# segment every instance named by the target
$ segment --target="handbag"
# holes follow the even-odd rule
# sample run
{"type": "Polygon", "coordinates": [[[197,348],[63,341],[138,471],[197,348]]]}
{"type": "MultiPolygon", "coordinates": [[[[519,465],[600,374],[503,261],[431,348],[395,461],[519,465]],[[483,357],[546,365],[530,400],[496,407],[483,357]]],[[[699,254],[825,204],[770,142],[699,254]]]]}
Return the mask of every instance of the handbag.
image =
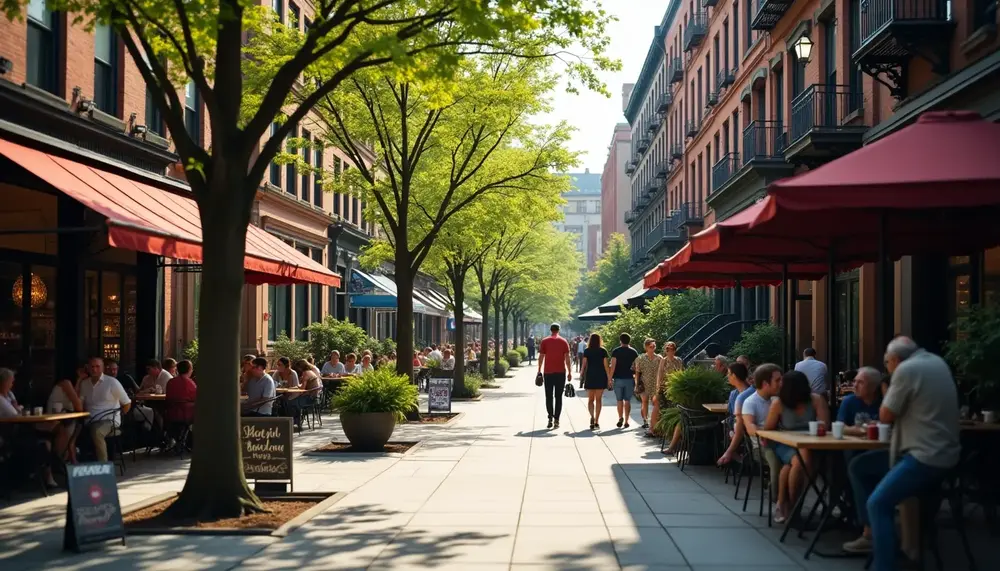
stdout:
{"type": "Polygon", "coordinates": [[[574,398],[575,396],[575,390],[572,384],[573,383],[567,383],[564,390],[564,396],[568,398],[574,398]]]}
{"type": "Polygon", "coordinates": [[[540,371],[536,376],[535,381],[536,386],[542,387],[544,383],[544,379],[543,375],[540,371]]]}

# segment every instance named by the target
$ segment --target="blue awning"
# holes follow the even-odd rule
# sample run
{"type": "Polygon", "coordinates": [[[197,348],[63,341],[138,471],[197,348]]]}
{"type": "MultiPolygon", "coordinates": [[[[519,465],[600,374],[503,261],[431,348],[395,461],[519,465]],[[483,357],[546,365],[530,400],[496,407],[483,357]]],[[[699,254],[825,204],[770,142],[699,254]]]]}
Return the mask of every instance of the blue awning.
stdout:
{"type": "Polygon", "coordinates": [[[396,308],[398,303],[394,284],[389,288],[374,276],[355,269],[351,273],[348,289],[351,306],[361,308],[396,308]]]}

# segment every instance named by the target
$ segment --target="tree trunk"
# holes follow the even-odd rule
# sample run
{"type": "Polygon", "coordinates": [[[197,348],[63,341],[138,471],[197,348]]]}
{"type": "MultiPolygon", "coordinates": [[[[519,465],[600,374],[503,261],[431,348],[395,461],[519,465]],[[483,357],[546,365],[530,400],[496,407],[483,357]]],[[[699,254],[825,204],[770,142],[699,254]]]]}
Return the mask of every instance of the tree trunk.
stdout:
{"type": "Polygon", "coordinates": [[[413,373],[414,342],[413,319],[413,277],[411,273],[411,262],[409,253],[406,245],[401,245],[397,242],[394,259],[395,269],[395,281],[397,288],[397,353],[396,370],[398,374],[412,377],[413,373]]]}
{"type": "Polygon", "coordinates": [[[508,308],[503,311],[503,320],[502,331],[504,351],[504,356],[508,350],[508,326],[509,316],[510,312],[508,308]]]}
{"type": "Polygon", "coordinates": [[[180,519],[195,518],[205,520],[236,517],[263,510],[262,504],[249,487],[244,477],[240,433],[239,360],[239,336],[244,277],[245,244],[250,207],[241,208],[235,195],[248,187],[244,169],[231,168],[226,173],[224,165],[218,164],[208,194],[200,206],[203,242],[202,248],[203,266],[199,302],[202,309],[199,318],[200,359],[198,364],[199,394],[195,407],[199,429],[186,482],[180,495],[168,510],[169,517],[180,519]]]}
{"type": "Polygon", "coordinates": [[[499,360],[501,355],[500,338],[500,305],[499,301],[494,301],[494,335],[495,341],[494,364],[494,373],[498,376],[500,375],[499,368],[499,360]]]}
{"type": "Polygon", "coordinates": [[[489,329],[489,317],[490,297],[487,295],[483,295],[480,305],[480,311],[482,315],[481,337],[480,370],[481,376],[485,379],[489,378],[489,364],[488,351],[489,329]]]}
{"type": "Polygon", "coordinates": [[[465,385],[465,343],[464,338],[465,334],[464,313],[464,292],[460,284],[453,284],[455,308],[454,307],[455,329],[455,369],[453,375],[453,392],[461,395],[466,396],[465,385]]]}

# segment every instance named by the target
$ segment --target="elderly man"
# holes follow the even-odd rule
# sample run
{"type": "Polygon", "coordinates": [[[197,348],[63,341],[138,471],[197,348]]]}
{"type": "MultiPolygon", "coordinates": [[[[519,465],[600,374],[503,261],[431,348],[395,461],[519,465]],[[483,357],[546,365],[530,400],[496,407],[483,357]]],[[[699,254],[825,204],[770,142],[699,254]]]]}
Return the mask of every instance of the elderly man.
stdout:
{"type": "Polygon", "coordinates": [[[723,355],[717,355],[714,359],[714,370],[719,373],[726,374],[728,373],[728,359],[723,355]]]}
{"type": "Polygon", "coordinates": [[[454,370],[456,365],[456,359],[453,355],[451,349],[446,348],[443,352],[443,359],[441,363],[441,370],[454,370]]]}
{"type": "Polygon", "coordinates": [[[121,425],[122,414],[127,414],[131,406],[131,401],[124,389],[117,379],[104,374],[104,364],[103,359],[95,357],[88,362],[89,377],[80,382],[79,396],[86,410],[90,414],[88,427],[98,462],[108,462],[107,446],[105,438],[115,432],[121,425]]]}
{"type": "Polygon", "coordinates": [[[828,371],[826,364],[816,359],[816,350],[810,347],[803,350],[803,360],[796,363],[794,369],[805,374],[809,382],[812,392],[816,394],[825,394],[830,389],[827,385],[828,371]]]}
{"type": "Polygon", "coordinates": [[[837,420],[846,424],[845,433],[861,437],[865,432],[865,428],[857,425],[857,419],[867,418],[874,421],[879,418],[879,409],[881,402],[880,386],[881,382],[881,373],[873,367],[863,367],[858,370],[854,380],[854,393],[845,397],[842,402],[838,411],[837,420]]]}
{"type": "Polygon", "coordinates": [[[866,507],[859,510],[859,518],[865,527],[862,537],[843,546],[846,551],[862,552],[874,549],[874,564],[876,571],[895,570],[896,542],[895,512],[898,504],[934,486],[958,463],[960,457],[958,395],[950,369],[942,358],[918,347],[912,339],[898,336],[888,344],[884,362],[892,377],[879,412],[880,422],[893,424],[891,444],[888,456],[880,458],[870,453],[861,454],[851,462],[848,470],[855,496],[856,505],[866,507]]]}

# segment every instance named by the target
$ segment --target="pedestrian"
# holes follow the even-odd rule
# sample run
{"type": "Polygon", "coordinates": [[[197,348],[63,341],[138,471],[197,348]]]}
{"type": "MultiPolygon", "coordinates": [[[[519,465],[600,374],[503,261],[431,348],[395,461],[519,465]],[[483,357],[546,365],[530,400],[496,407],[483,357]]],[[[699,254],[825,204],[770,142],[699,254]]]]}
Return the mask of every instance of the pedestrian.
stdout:
{"type": "Polygon", "coordinates": [[[823,395],[829,390],[827,384],[828,370],[826,364],[816,358],[816,350],[812,348],[806,348],[803,352],[803,359],[795,365],[794,370],[802,372],[806,375],[813,393],[823,395]]]}
{"type": "Polygon", "coordinates": [[[649,429],[649,411],[650,404],[654,399],[655,392],[657,388],[657,377],[662,357],[656,353],[656,341],[650,337],[644,340],[644,353],[638,357],[635,363],[636,392],[641,400],[640,414],[643,420],[642,429],[649,429]]]}
{"type": "MultiPolygon", "coordinates": [[[[578,337],[577,349],[577,365],[578,371],[582,371],[582,365],[584,354],[587,348],[587,343],[584,337],[582,336],[578,337]]],[[[581,376],[580,383],[581,388],[583,388],[583,380],[581,376]]]]}
{"type": "MultiPolygon", "coordinates": [[[[677,347],[675,342],[667,341],[663,346],[662,358],[660,362],[660,368],[657,374],[657,386],[654,392],[653,405],[650,420],[651,429],[647,431],[646,437],[657,437],[657,425],[661,409],[668,406],[665,395],[666,382],[670,374],[684,369],[684,363],[682,359],[676,356],[677,347]]],[[[675,434],[672,438],[672,442],[680,440],[680,426],[675,427],[675,434]]]]}
{"type": "Polygon", "coordinates": [[[602,408],[603,390],[612,388],[612,377],[608,362],[609,356],[607,350],[603,347],[603,343],[599,334],[593,333],[590,338],[587,348],[584,353],[581,376],[585,378],[585,386],[588,397],[588,409],[591,417],[590,430],[599,430],[599,419],[602,408]]]}
{"type": "Polygon", "coordinates": [[[558,323],[553,323],[550,327],[550,335],[541,341],[539,349],[539,359],[538,372],[543,375],[546,406],[548,417],[547,429],[559,429],[559,418],[561,413],[563,392],[566,382],[571,382],[572,369],[571,362],[571,349],[568,341],[559,335],[560,327],[558,323]]]}
{"type": "Polygon", "coordinates": [[[527,340],[527,343],[529,366],[535,358],[536,344],[535,340],[534,335],[530,335],[527,340]]]}
{"type": "Polygon", "coordinates": [[[621,333],[620,338],[620,346],[611,353],[611,365],[613,381],[613,388],[616,398],[619,419],[616,426],[620,428],[629,428],[629,422],[631,403],[635,391],[634,364],[639,354],[630,346],[631,336],[627,333],[621,333]]]}

